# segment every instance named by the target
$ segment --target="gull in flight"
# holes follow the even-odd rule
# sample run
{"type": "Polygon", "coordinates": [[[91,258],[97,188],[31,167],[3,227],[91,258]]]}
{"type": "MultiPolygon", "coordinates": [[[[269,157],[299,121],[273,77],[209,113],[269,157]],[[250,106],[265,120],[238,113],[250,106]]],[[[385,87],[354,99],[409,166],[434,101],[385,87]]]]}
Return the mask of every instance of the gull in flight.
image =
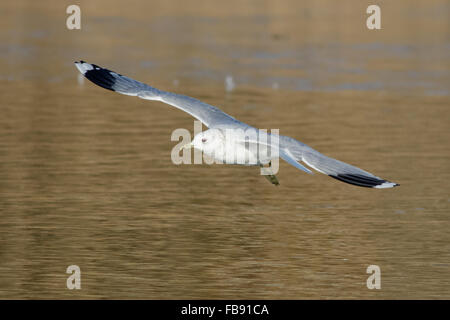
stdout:
{"type": "MultiPolygon", "coordinates": [[[[186,112],[206,125],[209,129],[196,135],[191,143],[182,148],[188,148],[193,147],[223,163],[251,165],[257,166],[270,165],[272,160],[279,157],[295,167],[308,173],[313,172],[299,162],[319,172],[346,183],[362,187],[377,188],[391,188],[399,185],[385,180],[359,168],[326,156],[322,154],[301,142],[287,136],[267,134],[267,139],[244,138],[239,134],[225,134],[225,132],[257,130],[225,113],[218,108],[190,97],[160,90],[107,69],[82,61],[74,63],[79,71],[88,79],[99,86],[125,95],[136,96],[143,99],[160,101],[173,106],[186,112]],[[253,144],[258,149],[267,151],[263,157],[260,151],[257,155],[254,149],[248,147],[253,144]],[[230,158],[225,155],[231,150],[234,152],[234,157],[230,158]],[[270,143],[261,141],[268,141],[270,138],[270,143]]],[[[279,183],[275,175],[270,173],[265,176],[271,183],[278,185],[279,183]]]]}

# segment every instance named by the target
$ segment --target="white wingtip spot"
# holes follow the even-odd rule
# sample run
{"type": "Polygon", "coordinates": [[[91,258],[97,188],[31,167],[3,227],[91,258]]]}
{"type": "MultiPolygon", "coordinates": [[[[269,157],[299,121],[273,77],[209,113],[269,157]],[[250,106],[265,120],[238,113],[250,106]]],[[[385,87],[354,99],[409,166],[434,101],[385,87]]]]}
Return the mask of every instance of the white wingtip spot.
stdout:
{"type": "Polygon", "coordinates": [[[81,61],[79,62],[75,62],[75,64],[79,71],[84,75],[87,71],[95,69],[94,68],[91,64],[81,61]]]}
{"type": "Polygon", "coordinates": [[[391,188],[397,186],[398,186],[398,184],[390,182],[384,182],[383,184],[375,186],[374,188],[391,188]]]}

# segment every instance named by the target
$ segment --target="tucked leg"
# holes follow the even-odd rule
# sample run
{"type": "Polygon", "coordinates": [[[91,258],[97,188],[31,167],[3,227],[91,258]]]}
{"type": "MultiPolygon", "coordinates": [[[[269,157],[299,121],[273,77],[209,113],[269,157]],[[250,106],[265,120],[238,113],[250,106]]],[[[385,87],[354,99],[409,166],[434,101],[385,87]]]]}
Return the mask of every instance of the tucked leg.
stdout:
{"type": "MultiPolygon", "coordinates": [[[[268,181],[277,186],[279,185],[279,182],[276,176],[271,174],[267,175],[263,175],[268,181]]],[[[271,167],[271,163],[269,163],[269,167],[271,167]]],[[[267,170],[269,170],[269,168],[264,168],[267,170]]],[[[263,167],[263,165],[260,166],[263,167]]]]}

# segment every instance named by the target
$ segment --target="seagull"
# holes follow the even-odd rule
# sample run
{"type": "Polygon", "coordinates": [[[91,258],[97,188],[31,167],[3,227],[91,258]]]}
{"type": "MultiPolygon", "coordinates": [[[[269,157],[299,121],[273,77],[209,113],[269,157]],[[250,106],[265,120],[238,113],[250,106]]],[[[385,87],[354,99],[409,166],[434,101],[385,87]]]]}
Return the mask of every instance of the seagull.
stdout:
{"type": "MultiPolygon", "coordinates": [[[[160,101],[173,106],[189,114],[203,123],[209,129],[196,135],[192,142],[182,147],[182,149],[193,147],[212,157],[221,163],[232,164],[239,164],[264,167],[271,164],[272,160],[281,158],[298,169],[311,174],[312,172],[308,167],[343,182],[356,186],[381,189],[394,187],[400,184],[385,180],[359,168],[324,155],[303,143],[287,136],[270,134],[260,135],[265,139],[247,138],[243,138],[241,133],[257,129],[238,120],[222,111],[218,108],[191,97],[164,91],[158,89],[97,65],[80,61],[74,63],[83,76],[95,84],[106,89],[130,96],[136,96],[142,99],[160,101]],[[256,152],[248,146],[254,146],[267,153],[256,152]],[[233,157],[227,157],[232,150],[233,157]]],[[[277,177],[269,171],[265,176],[272,184],[279,185],[277,177]]]]}

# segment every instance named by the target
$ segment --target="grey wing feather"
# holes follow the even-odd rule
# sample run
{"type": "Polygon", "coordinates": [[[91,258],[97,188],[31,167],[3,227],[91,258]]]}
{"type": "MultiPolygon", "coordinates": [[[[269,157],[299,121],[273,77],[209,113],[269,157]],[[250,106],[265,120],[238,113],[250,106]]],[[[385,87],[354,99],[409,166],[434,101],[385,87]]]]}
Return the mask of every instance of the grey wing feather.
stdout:
{"type": "Polygon", "coordinates": [[[289,150],[289,149],[280,148],[279,151],[280,154],[279,154],[281,158],[293,166],[307,173],[312,174],[312,171],[308,169],[299,163],[289,150]]]}
{"type": "Polygon", "coordinates": [[[306,145],[292,138],[284,136],[280,136],[280,146],[288,149],[293,155],[297,161],[301,161],[317,171],[343,182],[363,187],[380,188],[389,188],[398,186],[398,184],[385,180],[359,168],[335,159],[326,156],[306,145]]]}
{"type": "Polygon", "coordinates": [[[114,91],[125,95],[136,96],[143,99],[160,101],[166,103],[186,112],[202,122],[208,127],[212,128],[224,125],[229,126],[247,126],[214,106],[202,102],[196,99],[186,96],[163,91],[110,70],[95,65],[81,61],[74,64],[85,77],[94,83],[106,89],[114,91]]]}

